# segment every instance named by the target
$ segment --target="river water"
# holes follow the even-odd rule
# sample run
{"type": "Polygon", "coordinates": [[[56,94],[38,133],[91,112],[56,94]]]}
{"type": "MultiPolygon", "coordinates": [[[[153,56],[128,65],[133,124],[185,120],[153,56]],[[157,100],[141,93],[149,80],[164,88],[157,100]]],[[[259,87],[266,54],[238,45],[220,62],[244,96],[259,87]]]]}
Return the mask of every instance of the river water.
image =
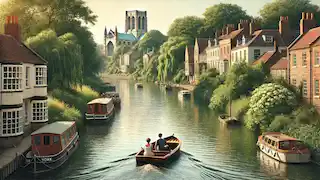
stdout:
{"type": "Polygon", "coordinates": [[[122,106],[121,110],[110,123],[103,125],[87,125],[80,131],[81,141],[80,147],[64,166],[54,172],[38,176],[34,176],[22,170],[17,172],[8,179],[13,180],[27,180],[31,179],[52,180],[129,180],[142,179],[167,180],[228,179],[242,180],[249,179],[276,179],[315,180],[320,179],[320,167],[314,164],[302,165],[286,165],[273,160],[258,152],[255,144],[257,139],[257,135],[243,127],[229,128],[222,126],[209,109],[203,105],[198,105],[191,100],[187,101],[178,100],[177,91],[167,92],[153,84],[144,84],[144,89],[135,89],[133,84],[126,80],[122,80],[115,83],[122,99],[122,106]],[[144,145],[147,137],[154,141],[160,131],[165,136],[174,134],[182,140],[182,153],[179,159],[168,167],[160,168],[150,165],[136,167],[134,154],[144,145]]]}

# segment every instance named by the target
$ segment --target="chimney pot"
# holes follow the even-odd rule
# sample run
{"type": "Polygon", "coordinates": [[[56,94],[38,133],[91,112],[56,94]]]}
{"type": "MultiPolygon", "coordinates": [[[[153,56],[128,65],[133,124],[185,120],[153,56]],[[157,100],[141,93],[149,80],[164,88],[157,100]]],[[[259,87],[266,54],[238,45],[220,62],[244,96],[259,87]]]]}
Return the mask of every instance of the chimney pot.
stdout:
{"type": "Polygon", "coordinates": [[[310,19],[313,20],[314,18],[314,14],[312,13],[310,13],[310,19]]]}
{"type": "Polygon", "coordinates": [[[309,20],[309,14],[310,13],[306,12],[306,16],[305,19],[309,20]]]}
{"type": "Polygon", "coordinates": [[[302,18],[300,18],[304,20],[305,18],[306,20],[305,15],[306,15],[305,12],[302,12],[302,18]]]}

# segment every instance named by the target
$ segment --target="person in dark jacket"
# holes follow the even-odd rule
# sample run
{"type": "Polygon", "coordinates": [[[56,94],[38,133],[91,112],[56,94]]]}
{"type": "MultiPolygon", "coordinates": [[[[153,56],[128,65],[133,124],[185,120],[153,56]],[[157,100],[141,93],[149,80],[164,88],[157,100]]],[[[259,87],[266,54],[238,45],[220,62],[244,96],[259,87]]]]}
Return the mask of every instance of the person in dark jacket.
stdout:
{"type": "Polygon", "coordinates": [[[169,150],[169,146],[165,144],[167,143],[166,142],[162,137],[162,133],[159,133],[158,136],[159,138],[156,142],[156,143],[155,147],[159,150],[169,150]]]}

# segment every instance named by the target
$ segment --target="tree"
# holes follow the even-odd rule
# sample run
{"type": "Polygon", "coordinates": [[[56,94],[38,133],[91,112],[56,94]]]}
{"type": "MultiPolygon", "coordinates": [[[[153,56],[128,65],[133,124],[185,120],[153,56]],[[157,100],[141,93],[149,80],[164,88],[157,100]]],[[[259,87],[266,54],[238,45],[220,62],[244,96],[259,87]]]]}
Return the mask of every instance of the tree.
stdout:
{"type": "Polygon", "coordinates": [[[204,20],[201,18],[194,16],[186,16],[184,17],[175,19],[171,25],[170,26],[167,34],[168,34],[169,37],[180,36],[191,38],[195,39],[195,38],[199,37],[200,34],[203,26],[204,26],[204,20]]]}
{"type": "MultiPolygon", "coordinates": [[[[299,24],[301,17],[301,13],[304,12],[310,12],[318,14],[319,6],[316,5],[311,3],[310,0],[276,0],[269,3],[265,4],[261,10],[260,9],[260,14],[262,18],[262,22],[263,28],[270,28],[277,29],[278,27],[279,17],[282,16],[288,16],[289,18],[290,27],[296,30],[299,29],[299,24]]],[[[320,22],[320,16],[316,16],[315,18],[320,22]]]]}
{"type": "Polygon", "coordinates": [[[241,19],[250,19],[250,15],[249,17],[246,12],[239,6],[234,4],[230,4],[220,3],[221,4],[214,5],[206,9],[204,13],[203,12],[206,28],[209,29],[213,29],[211,28],[218,29],[222,29],[224,25],[229,24],[238,24],[241,19]]]}
{"type": "Polygon", "coordinates": [[[26,44],[44,58],[48,61],[48,82],[50,88],[55,87],[60,87],[69,88],[75,85],[82,83],[83,73],[82,71],[83,63],[81,52],[81,47],[77,44],[77,39],[72,33],[67,33],[59,37],[58,38],[54,31],[50,30],[40,32],[37,36],[31,37],[26,40],[26,44]]]}
{"type": "Polygon", "coordinates": [[[143,51],[147,50],[145,49],[150,49],[155,48],[155,50],[158,50],[163,43],[167,40],[167,37],[163,35],[160,31],[156,30],[150,30],[150,31],[146,33],[142,39],[138,42],[139,49],[143,51]]]}

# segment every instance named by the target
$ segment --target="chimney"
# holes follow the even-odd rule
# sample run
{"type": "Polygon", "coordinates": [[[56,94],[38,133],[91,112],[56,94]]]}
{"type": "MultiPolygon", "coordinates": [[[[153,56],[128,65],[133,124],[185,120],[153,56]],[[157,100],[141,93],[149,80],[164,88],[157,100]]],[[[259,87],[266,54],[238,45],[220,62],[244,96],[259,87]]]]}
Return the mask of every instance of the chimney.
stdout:
{"type": "Polygon", "coordinates": [[[234,24],[228,24],[226,28],[226,34],[228,35],[233,31],[235,30],[234,24]]]}
{"type": "Polygon", "coordinates": [[[279,51],[277,42],[278,41],[274,40],[274,51],[277,52],[279,51]]]}
{"type": "Polygon", "coordinates": [[[7,15],[6,20],[4,27],[4,30],[6,35],[10,35],[16,39],[17,41],[21,42],[20,25],[19,27],[18,21],[18,17],[16,16],[8,16],[7,15]]]}
{"type": "Polygon", "coordinates": [[[238,30],[243,29],[243,34],[247,36],[249,35],[249,21],[247,20],[240,20],[240,23],[238,25],[238,30]]]}
{"type": "Polygon", "coordinates": [[[286,37],[287,36],[291,33],[290,31],[290,27],[289,23],[288,16],[280,16],[279,24],[278,29],[279,29],[279,33],[280,33],[282,37],[286,37]]]}
{"type": "Polygon", "coordinates": [[[300,22],[300,35],[301,35],[307,32],[311,29],[316,27],[317,23],[315,19],[314,18],[314,14],[312,13],[308,13],[302,12],[302,16],[300,22]]]}
{"type": "Polygon", "coordinates": [[[253,35],[254,32],[259,29],[259,28],[255,21],[253,20],[252,19],[249,25],[249,35],[253,35]]]}
{"type": "Polygon", "coordinates": [[[216,30],[215,34],[215,38],[218,39],[221,35],[221,31],[220,30],[216,30]]]}

